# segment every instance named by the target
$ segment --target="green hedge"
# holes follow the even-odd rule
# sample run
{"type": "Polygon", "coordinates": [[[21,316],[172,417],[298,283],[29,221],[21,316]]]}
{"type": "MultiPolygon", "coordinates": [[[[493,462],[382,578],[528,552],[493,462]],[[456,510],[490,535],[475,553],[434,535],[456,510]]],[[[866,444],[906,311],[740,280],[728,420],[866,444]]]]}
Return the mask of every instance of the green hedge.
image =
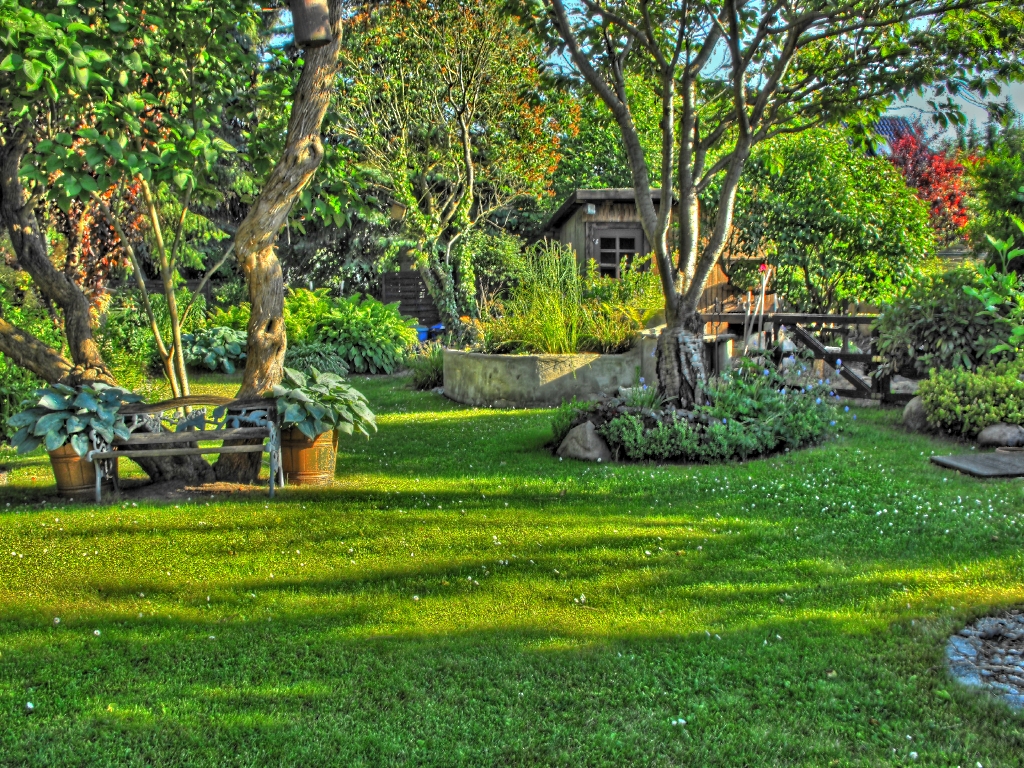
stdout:
{"type": "Polygon", "coordinates": [[[922,398],[929,424],[934,428],[954,434],[972,438],[986,427],[999,422],[1024,425],[1024,383],[1019,377],[1023,366],[1003,364],[974,371],[958,370],[933,371],[929,379],[921,384],[918,393],[922,398]]]}

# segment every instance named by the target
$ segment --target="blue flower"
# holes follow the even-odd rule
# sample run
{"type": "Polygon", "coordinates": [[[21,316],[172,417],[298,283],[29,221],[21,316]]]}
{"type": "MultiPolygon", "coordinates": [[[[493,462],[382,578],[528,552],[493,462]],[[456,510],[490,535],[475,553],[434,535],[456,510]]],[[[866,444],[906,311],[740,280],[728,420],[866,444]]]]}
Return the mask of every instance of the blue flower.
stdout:
{"type": "Polygon", "coordinates": [[[723,418],[722,421],[723,424],[726,424],[727,422],[727,418],[723,418]]]}
{"type": "Polygon", "coordinates": [[[838,358],[836,360],[836,368],[838,368],[842,366],[842,360],[838,358]]]}
{"type": "Polygon", "coordinates": [[[816,399],[816,404],[821,404],[821,399],[820,397],[816,399]]]}
{"type": "Polygon", "coordinates": [[[836,424],[837,423],[833,420],[834,421],[830,421],[830,426],[835,426],[836,424]]]}
{"type": "Polygon", "coordinates": [[[853,414],[852,417],[853,420],[855,420],[857,419],[857,415],[855,414],[853,414]]]}
{"type": "Polygon", "coordinates": [[[641,385],[645,384],[645,379],[644,377],[640,377],[639,380],[639,382],[641,385]]]}
{"type": "Polygon", "coordinates": [[[769,369],[764,369],[763,374],[763,375],[767,376],[771,374],[770,373],[769,369]]]}
{"type": "Polygon", "coordinates": [[[848,405],[844,407],[844,411],[847,412],[850,410],[848,405]]]}

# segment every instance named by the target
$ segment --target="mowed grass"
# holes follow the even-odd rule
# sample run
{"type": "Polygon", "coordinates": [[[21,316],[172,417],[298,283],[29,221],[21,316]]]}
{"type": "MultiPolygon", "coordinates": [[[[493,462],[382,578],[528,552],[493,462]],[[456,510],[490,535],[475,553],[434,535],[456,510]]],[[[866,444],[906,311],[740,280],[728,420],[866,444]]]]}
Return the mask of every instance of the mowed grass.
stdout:
{"type": "Polygon", "coordinates": [[[0,454],[9,471],[0,506],[0,765],[468,765],[877,766],[881,765],[1018,766],[1024,764],[1024,716],[950,681],[942,657],[947,636],[978,615],[1024,601],[1024,498],[1020,481],[981,482],[930,466],[928,455],[969,447],[906,434],[896,411],[862,410],[840,438],[819,448],[725,466],[592,465],[558,460],[541,448],[550,436],[548,411],[475,411],[408,388],[402,378],[354,379],[380,416],[374,439],[342,441],[336,486],[323,490],[288,489],[272,502],[263,490],[167,503],[66,504],[56,499],[46,456],[0,454]]]}

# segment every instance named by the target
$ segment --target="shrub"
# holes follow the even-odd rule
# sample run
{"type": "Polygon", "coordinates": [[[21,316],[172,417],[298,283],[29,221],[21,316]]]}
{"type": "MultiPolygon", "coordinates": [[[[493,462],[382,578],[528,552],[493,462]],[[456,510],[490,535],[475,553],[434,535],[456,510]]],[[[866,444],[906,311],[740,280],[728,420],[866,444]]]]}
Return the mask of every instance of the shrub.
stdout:
{"type": "Polygon", "coordinates": [[[1008,320],[1024,308],[1024,292],[1015,276],[1001,275],[991,269],[968,264],[936,275],[924,276],[884,309],[874,325],[879,334],[877,350],[885,360],[885,370],[911,375],[925,376],[932,367],[942,370],[957,368],[973,370],[979,367],[1015,359],[1014,324],[1008,320]],[[976,291],[994,291],[990,313],[980,299],[965,289],[976,291]]]}
{"type": "MultiPolygon", "coordinates": [[[[27,273],[10,269],[0,259],[0,317],[17,326],[26,329],[45,342],[59,349],[62,342],[59,326],[51,319],[43,302],[32,286],[27,273]]],[[[0,353],[0,439],[9,439],[16,431],[8,425],[8,419],[21,410],[22,402],[45,383],[0,353]]]]}
{"type": "Polygon", "coordinates": [[[417,352],[407,357],[405,363],[412,373],[412,384],[415,389],[426,390],[441,386],[443,382],[443,358],[444,346],[438,342],[431,342],[421,346],[417,352]]]}
{"type": "Polygon", "coordinates": [[[228,327],[240,331],[247,331],[251,310],[249,302],[241,302],[238,304],[230,306],[226,309],[218,308],[214,308],[210,314],[210,321],[212,325],[228,327]]]}
{"type": "Polygon", "coordinates": [[[632,460],[674,460],[714,462],[753,457],[786,448],[794,449],[819,442],[837,430],[838,414],[829,380],[814,384],[800,383],[794,373],[783,373],[746,359],[732,372],[711,383],[707,392],[708,401],[691,412],[671,409],[663,410],[628,405],[617,399],[584,407],[562,407],[553,420],[553,430],[559,442],[572,426],[585,420],[595,421],[602,435],[616,454],[632,460]]]}
{"type": "MultiPolygon", "coordinates": [[[[137,289],[125,289],[114,294],[95,334],[103,356],[117,381],[130,390],[144,392],[149,384],[149,374],[163,372],[148,317],[137,289]]],[[[150,294],[149,298],[159,327],[165,341],[170,339],[170,323],[165,297],[161,294],[150,294]]],[[[181,328],[183,334],[195,333],[206,327],[204,298],[200,295],[181,328]]],[[[182,286],[177,291],[178,306],[181,310],[190,302],[192,294],[182,286]]]]}
{"type": "Polygon", "coordinates": [[[930,426],[934,428],[973,439],[986,426],[1001,422],[1024,425],[1024,381],[1020,380],[1021,365],[1004,363],[994,366],[986,366],[975,371],[959,370],[933,371],[929,379],[921,384],[919,389],[930,426]]]}
{"type": "Polygon", "coordinates": [[[511,352],[561,354],[584,352],[612,353],[627,350],[644,324],[663,304],[660,283],[656,275],[646,270],[647,260],[638,260],[632,269],[624,268],[622,279],[601,278],[594,263],[589,264],[585,275],[581,273],[574,251],[568,247],[549,243],[534,249],[525,256],[525,269],[502,307],[502,316],[484,324],[484,350],[492,352],[511,352]]]}
{"type": "Polygon", "coordinates": [[[307,370],[311,368],[341,376],[346,375],[349,370],[347,365],[332,345],[320,342],[298,342],[293,344],[289,343],[285,358],[285,366],[297,370],[307,370]]]}
{"type": "Polygon", "coordinates": [[[229,374],[234,373],[238,364],[243,362],[246,358],[247,337],[245,332],[222,326],[217,326],[201,330],[195,333],[182,334],[182,346],[186,365],[197,367],[201,366],[211,371],[222,371],[229,374]]]}
{"type": "Polygon", "coordinates": [[[564,402],[554,410],[552,421],[552,430],[553,438],[550,446],[557,448],[564,439],[569,431],[580,422],[579,415],[586,412],[585,404],[581,406],[574,396],[571,401],[564,402]]]}

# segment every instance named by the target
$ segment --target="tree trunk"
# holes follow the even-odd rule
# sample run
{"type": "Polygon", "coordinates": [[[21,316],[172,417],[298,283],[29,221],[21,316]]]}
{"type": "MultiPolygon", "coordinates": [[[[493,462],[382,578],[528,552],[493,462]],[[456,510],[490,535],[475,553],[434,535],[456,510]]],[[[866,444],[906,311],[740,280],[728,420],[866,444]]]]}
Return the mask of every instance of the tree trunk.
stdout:
{"type": "MultiPolygon", "coordinates": [[[[340,0],[332,0],[330,9],[333,33],[333,42],[320,48],[305,51],[305,62],[295,93],[283,154],[239,229],[235,239],[235,252],[248,283],[251,311],[248,327],[247,361],[239,397],[259,397],[282,380],[286,338],[283,316],[284,287],[282,270],[275,251],[275,240],[301,190],[313,176],[323,157],[320,130],[333,87],[341,39],[340,0]]],[[[252,482],[258,477],[262,454],[222,454],[216,465],[217,479],[230,482],[252,482]]]]}
{"type": "Polygon", "coordinates": [[[659,336],[656,351],[656,364],[659,387],[666,400],[686,409],[705,402],[704,391],[708,375],[708,371],[703,334],[703,325],[699,313],[694,312],[667,325],[659,336]]]}
{"type": "MultiPolygon", "coordinates": [[[[48,383],[60,382],[73,386],[84,383],[100,382],[112,385],[116,383],[93,338],[88,298],[73,280],[55,268],[49,260],[47,244],[40,230],[30,200],[18,178],[20,162],[27,149],[27,137],[20,136],[7,138],[0,150],[0,220],[8,232],[19,264],[29,274],[40,293],[59,307],[64,315],[64,328],[72,361],[67,359],[31,334],[14,326],[0,318],[0,351],[16,364],[29,370],[48,383]]],[[[142,458],[136,461],[154,481],[178,479],[205,483],[213,479],[212,467],[200,456],[142,458]]]]}
{"type": "MultiPolygon", "coordinates": [[[[31,277],[35,285],[44,296],[55,303],[63,312],[65,332],[73,365],[72,369],[56,379],[45,376],[48,381],[61,381],[74,384],[86,381],[113,382],[109,368],[103,359],[92,335],[89,301],[77,284],[70,278],[54,267],[49,258],[46,240],[39,227],[31,201],[19,178],[20,162],[28,147],[28,139],[21,133],[13,136],[8,135],[0,149],[0,220],[7,230],[19,264],[31,277]]],[[[50,366],[50,375],[58,370],[50,366]]],[[[33,345],[33,355],[40,350],[33,345]]]]}

